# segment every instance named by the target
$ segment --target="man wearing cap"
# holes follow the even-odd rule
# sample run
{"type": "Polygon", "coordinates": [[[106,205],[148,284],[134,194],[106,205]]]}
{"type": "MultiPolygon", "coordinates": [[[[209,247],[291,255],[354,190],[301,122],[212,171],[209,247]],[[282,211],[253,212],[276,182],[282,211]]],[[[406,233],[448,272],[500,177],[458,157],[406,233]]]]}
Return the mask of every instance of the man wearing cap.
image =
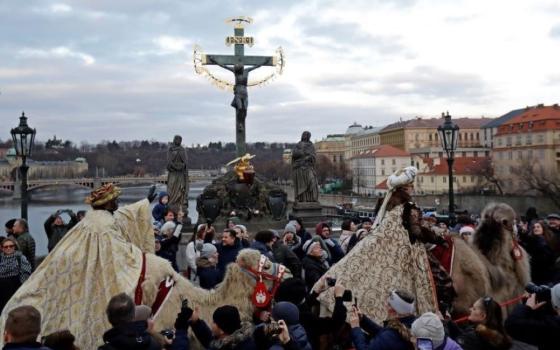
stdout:
{"type": "Polygon", "coordinates": [[[409,329],[415,320],[415,301],[414,296],[407,292],[402,290],[390,291],[387,303],[388,315],[389,319],[384,323],[384,327],[377,324],[366,316],[360,313],[358,309],[354,308],[350,318],[350,324],[352,328],[352,341],[356,350],[377,349],[406,350],[410,349],[410,343],[411,339],[407,338],[409,329]],[[367,343],[363,330],[376,336],[367,343]]]}
{"type": "Polygon", "coordinates": [[[513,311],[505,321],[505,327],[509,335],[513,338],[520,341],[537,346],[539,350],[547,350],[558,349],[560,342],[560,282],[550,289],[550,302],[537,300],[536,294],[531,294],[525,303],[517,305],[513,311]]]}
{"type": "MultiPolygon", "coordinates": [[[[144,199],[119,209],[118,198],[121,192],[119,188],[110,183],[91,192],[86,200],[92,207],[83,220],[64,236],[34,273],[19,289],[5,307],[10,309],[18,305],[31,305],[48,315],[43,324],[46,329],[82,329],[76,335],[77,344],[86,349],[95,349],[101,340],[93,335],[102,334],[107,328],[107,321],[103,316],[112,293],[123,291],[131,292],[136,288],[142,268],[143,253],[154,253],[154,239],[149,200],[144,199]]],[[[153,200],[155,185],[150,191],[149,198],[153,200]]],[[[4,324],[0,318],[0,327],[4,324]]]]}
{"type": "Polygon", "coordinates": [[[193,313],[191,320],[191,326],[195,335],[205,349],[220,350],[218,349],[239,350],[256,350],[257,348],[253,338],[254,327],[248,322],[241,322],[239,311],[235,306],[227,305],[216,308],[213,314],[212,319],[211,328],[202,320],[198,319],[197,312],[193,313]]]}
{"type": "Polygon", "coordinates": [[[212,289],[220,282],[221,278],[220,270],[217,267],[219,256],[217,249],[213,244],[209,243],[204,243],[200,251],[200,257],[196,259],[196,264],[197,266],[196,273],[199,279],[200,287],[206,289],[212,289]]]}
{"type": "Polygon", "coordinates": [[[431,312],[427,312],[422,315],[412,323],[411,330],[412,335],[416,338],[425,338],[431,340],[434,350],[462,350],[461,346],[457,344],[454,340],[446,336],[444,326],[440,318],[435,314],[431,312]]]}

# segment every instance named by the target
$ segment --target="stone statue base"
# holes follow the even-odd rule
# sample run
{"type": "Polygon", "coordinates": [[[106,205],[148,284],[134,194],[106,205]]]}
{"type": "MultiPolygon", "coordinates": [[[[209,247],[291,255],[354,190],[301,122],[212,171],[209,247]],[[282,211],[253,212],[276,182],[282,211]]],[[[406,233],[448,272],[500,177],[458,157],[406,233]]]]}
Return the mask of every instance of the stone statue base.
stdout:
{"type": "Polygon", "coordinates": [[[251,231],[255,231],[255,225],[261,223],[269,228],[273,228],[286,222],[287,198],[286,192],[256,175],[249,182],[247,178],[240,180],[234,171],[230,171],[207,186],[197,198],[197,209],[199,216],[198,223],[213,222],[217,228],[222,229],[219,225],[230,217],[235,216],[239,218],[241,222],[249,225],[251,231]]]}
{"type": "Polygon", "coordinates": [[[324,220],[324,216],[322,214],[322,207],[319,202],[294,202],[292,209],[292,214],[297,217],[301,218],[305,227],[315,227],[316,224],[324,220]]]}

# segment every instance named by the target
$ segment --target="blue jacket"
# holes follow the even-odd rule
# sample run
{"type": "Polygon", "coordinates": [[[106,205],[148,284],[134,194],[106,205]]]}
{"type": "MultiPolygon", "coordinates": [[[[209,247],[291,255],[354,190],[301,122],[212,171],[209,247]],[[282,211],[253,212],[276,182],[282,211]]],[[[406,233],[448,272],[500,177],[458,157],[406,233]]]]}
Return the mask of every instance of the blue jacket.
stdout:
{"type": "MultiPolygon", "coordinates": [[[[412,345],[408,340],[403,339],[396,330],[388,327],[383,327],[377,324],[365,316],[363,316],[361,323],[361,327],[370,333],[373,337],[368,344],[364,331],[358,327],[352,328],[351,334],[353,343],[356,350],[410,350],[412,345]]],[[[415,319],[413,315],[408,317],[400,318],[399,321],[409,328],[415,319]]]]}
{"type": "Polygon", "coordinates": [[[227,265],[236,261],[237,256],[239,252],[242,248],[240,241],[236,239],[235,245],[231,246],[225,246],[221,243],[216,244],[217,251],[219,255],[218,259],[218,263],[217,267],[220,272],[220,281],[222,281],[225,275],[227,265]]]}
{"type": "MultiPolygon", "coordinates": [[[[197,268],[196,272],[199,279],[200,287],[206,289],[213,289],[221,280],[221,273],[217,266],[213,266],[206,258],[198,258],[197,261],[197,268]]],[[[217,258],[220,259],[220,257],[217,258]]]]}
{"type": "Polygon", "coordinates": [[[257,250],[268,258],[273,262],[275,262],[273,253],[271,248],[269,247],[265,244],[259,241],[254,241],[249,248],[257,250]]]}
{"type": "Polygon", "coordinates": [[[6,350],[10,349],[15,350],[51,350],[50,348],[42,346],[43,345],[37,342],[33,342],[31,343],[9,343],[4,345],[3,350],[6,349],[6,350]]]}
{"type": "Polygon", "coordinates": [[[190,343],[188,333],[189,332],[185,329],[177,329],[175,333],[175,337],[171,345],[170,350],[189,350],[190,348],[190,343]]]}
{"type": "Polygon", "coordinates": [[[167,204],[162,204],[161,201],[163,197],[168,196],[168,192],[160,192],[158,198],[158,204],[155,205],[152,211],[152,215],[155,220],[158,221],[163,221],[165,212],[168,208],[167,204]]]}

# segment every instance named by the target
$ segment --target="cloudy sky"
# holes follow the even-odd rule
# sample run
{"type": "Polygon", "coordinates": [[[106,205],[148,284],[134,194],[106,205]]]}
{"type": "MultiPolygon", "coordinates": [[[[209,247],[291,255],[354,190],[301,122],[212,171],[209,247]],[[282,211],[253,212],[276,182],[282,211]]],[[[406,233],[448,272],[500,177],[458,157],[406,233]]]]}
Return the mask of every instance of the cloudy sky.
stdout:
{"type": "MultiPolygon", "coordinates": [[[[351,122],[377,126],[416,116],[436,116],[447,109],[455,116],[498,116],[516,108],[539,103],[552,104],[560,101],[560,3],[556,0],[501,1],[421,0],[284,0],[280,1],[154,0],[0,0],[0,120],[5,127],[0,139],[9,138],[9,127],[17,125],[17,118],[23,109],[30,118],[29,123],[38,129],[38,139],[45,140],[53,135],[74,141],[126,140],[141,139],[170,140],[174,134],[181,134],[187,144],[221,140],[234,141],[234,109],[230,107],[231,92],[219,90],[194,71],[192,61],[193,44],[198,44],[208,53],[231,54],[233,50],[224,45],[224,38],[232,33],[232,27],[224,23],[224,19],[238,15],[251,16],[255,22],[246,29],[246,35],[255,37],[255,46],[246,49],[247,54],[268,55],[281,45],[286,56],[285,73],[268,86],[251,88],[247,132],[247,141],[297,141],[302,130],[309,129],[316,140],[330,133],[342,133],[351,122]]],[[[215,68],[213,72],[223,78],[232,79],[231,73],[215,68]]],[[[269,74],[271,68],[261,68],[254,78],[269,74]]]]}

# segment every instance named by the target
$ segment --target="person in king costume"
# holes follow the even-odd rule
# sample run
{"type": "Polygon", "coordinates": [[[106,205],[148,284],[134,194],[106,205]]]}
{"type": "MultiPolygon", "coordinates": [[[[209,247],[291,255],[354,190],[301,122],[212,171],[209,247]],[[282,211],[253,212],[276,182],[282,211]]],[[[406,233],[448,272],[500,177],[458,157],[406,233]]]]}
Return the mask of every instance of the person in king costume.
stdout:
{"type": "MultiPolygon", "coordinates": [[[[32,305],[40,311],[42,316],[42,334],[45,335],[63,329],[68,329],[77,337],[77,343],[87,349],[96,348],[102,340],[95,337],[110,328],[104,311],[111,296],[124,292],[132,295],[137,285],[142,266],[143,253],[154,253],[153,231],[150,222],[149,198],[153,200],[155,185],[151,190],[148,198],[118,209],[118,197],[121,193],[120,189],[112,184],[107,184],[92,192],[86,200],[92,207],[83,220],[67,233],[31,276],[20,288],[8,302],[0,319],[0,331],[3,329],[8,312],[15,307],[23,305],[32,305]],[[87,325],[88,330],[83,329],[87,325]]],[[[0,339],[0,347],[4,341],[0,339]]]]}
{"type": "MultiPolygon", "coordinates": [[[[372,233],[362,240],[342,259],[327,271],[326,276],[336,278],[338,282],[350,289],[356,299],[358,306],[363,313],[379,323],[387,319],[387,302],[390,292],[398,289],[407,291],[416,297],[416,315],[437,311],[437,300],[435,288],[425,247],[416,234],[414,220],[418,218],[418,209],[410,200],[417,169],[413,167],[408,167],[390,176],[387,180],[388,192],[377,214],[372,233]]],[[[331,313],[334,308],[334,299],[331,289],[319,296],[323,312],[331,313]]]]}

